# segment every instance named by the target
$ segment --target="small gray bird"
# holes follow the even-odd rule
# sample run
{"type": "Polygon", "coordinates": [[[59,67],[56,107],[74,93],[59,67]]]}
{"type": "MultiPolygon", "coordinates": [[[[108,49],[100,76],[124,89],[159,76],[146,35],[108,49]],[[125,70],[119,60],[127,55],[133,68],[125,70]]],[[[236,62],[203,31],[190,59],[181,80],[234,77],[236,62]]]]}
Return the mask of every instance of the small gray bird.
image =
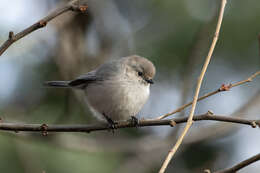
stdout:
{"type": "Polygon", "coordinates": [[[89,106],[91,110],[97,118],[103,120],[107,120],[111,128],[114,128],[116,121],[122,120],[126,120],[130,119],[134,123],[138,123],[138,120],[135,116],[141,109],[147,100],[149,96],[150,90],[150,84],[153,84],[153,78],[156,72],[155,68],[152,62],[142,57],[135,55],[125,57],[105,63],[96,69],[86,74],[80,76],[74,80],[68,81],[49,81],[45,83],[48,86],[52,87],[71,88],[75,88],[84,90],[86,95],[86,99],[89,106]]]}

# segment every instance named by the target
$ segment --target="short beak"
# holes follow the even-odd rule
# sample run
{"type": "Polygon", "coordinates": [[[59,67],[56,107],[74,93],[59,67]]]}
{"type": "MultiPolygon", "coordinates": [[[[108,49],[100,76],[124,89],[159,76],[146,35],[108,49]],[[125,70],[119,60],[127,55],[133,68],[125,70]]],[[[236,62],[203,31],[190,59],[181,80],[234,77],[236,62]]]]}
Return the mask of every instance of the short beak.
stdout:
{"type": "Polygon", "coordinates": [[[145,79],[146,82],[150,84],[154,84],[153,80],[151,79],[145,79]]]}

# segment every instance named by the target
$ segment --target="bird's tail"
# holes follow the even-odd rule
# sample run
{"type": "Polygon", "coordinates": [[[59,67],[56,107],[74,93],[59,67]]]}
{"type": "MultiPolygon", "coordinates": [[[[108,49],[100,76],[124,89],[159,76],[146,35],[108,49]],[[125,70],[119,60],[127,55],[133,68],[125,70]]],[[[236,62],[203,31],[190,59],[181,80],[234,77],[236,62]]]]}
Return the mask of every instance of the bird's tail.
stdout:
{"type": "Polygon", "coordinates": [[[69,85],[69,81],[46,81],[44,84],[44,86],[53,87],[65,88],[70,87],[69,85]]]}

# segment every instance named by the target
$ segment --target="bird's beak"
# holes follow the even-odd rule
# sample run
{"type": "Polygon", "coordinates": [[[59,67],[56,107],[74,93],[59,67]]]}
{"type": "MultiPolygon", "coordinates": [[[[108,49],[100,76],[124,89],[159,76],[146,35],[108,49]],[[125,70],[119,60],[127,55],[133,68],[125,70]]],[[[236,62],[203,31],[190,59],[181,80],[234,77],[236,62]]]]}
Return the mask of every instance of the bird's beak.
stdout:
{"type": "Polygon", "coordinates": [[[151,79],[145,79],[146,82],[150,84],[154,84],[153,80],[151,79]]]}

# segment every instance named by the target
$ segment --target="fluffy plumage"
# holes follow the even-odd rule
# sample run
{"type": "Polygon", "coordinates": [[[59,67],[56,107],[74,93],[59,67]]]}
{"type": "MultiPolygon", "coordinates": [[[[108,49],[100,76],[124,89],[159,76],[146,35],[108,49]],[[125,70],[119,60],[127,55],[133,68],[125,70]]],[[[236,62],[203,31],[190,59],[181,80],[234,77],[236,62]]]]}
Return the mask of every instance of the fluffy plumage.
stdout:
{"type": "Polygon", "coordinates": [[[147,100],[149,96],[150,90],[150,86],[153,82],[152,80],[156,72],[154,66],[151,61],[150,61],[145,58],[135,55],[131,55],[133,56],[124,57],[118,60],[111,61],[103,64],[95,70],[88,73],[80,76],[74,80],[70,81],[51,81],[44,83],[48,86],[53,87],[63,87],[76,88],[84,90],[86,94],[86,99],[88,104],[95,115],[100,119],[104,119],[105,115],[113,121],[124,120],[128,119],[132,116],[135,116],[141,109],[147,100]]]}

